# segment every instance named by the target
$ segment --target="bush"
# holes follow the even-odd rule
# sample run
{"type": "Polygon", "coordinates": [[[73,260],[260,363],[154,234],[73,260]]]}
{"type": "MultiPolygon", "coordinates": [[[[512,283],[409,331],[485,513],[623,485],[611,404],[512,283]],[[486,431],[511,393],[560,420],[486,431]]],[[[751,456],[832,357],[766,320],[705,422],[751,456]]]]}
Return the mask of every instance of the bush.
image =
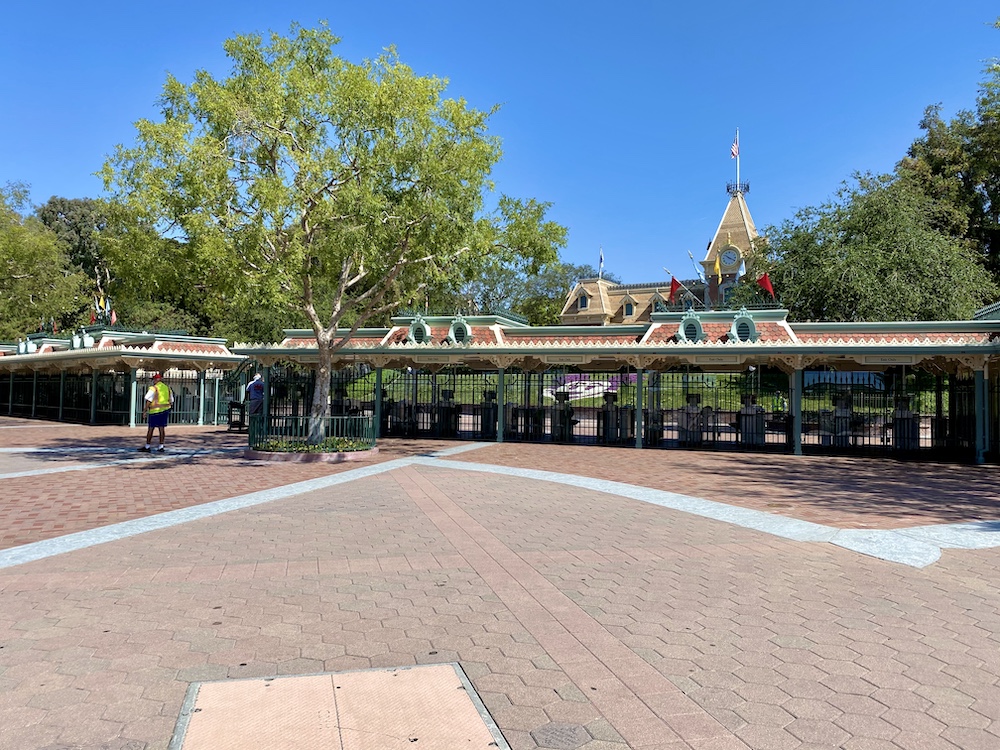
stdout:
{"type": "Polygon", "coordinates": [[[304,440],[285,440],[271,439],[265,441],[254,449],[264,452],[303,453],[331,453],[350,452],[367,450],[372,447],[366,442],[361,440],[341,437],[329,437],[318,443],[309,443],[304,440]]]}

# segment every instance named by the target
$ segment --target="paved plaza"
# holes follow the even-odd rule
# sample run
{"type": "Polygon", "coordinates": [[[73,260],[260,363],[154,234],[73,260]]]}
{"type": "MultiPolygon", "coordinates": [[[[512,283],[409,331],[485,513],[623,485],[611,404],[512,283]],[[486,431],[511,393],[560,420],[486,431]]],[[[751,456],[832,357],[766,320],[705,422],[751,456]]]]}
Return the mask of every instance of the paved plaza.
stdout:
{"type": "MultiPolygon", "coordinates": [[[[509,747],[669,750],[973,750],[1000,747],[1000,474],[997,468],[843,459],[542,445],[383,440],[377,457],[349,464],[266,464],[242,459],[245,437],[215,427],[169,428],[167,455],[136,454],[145,431],[0,419],[0,750],[168,750],[192,683],[457,663],[509,747]]],[[[405,732],[382,738],[384,748],[420,748],[405,732]]]]}

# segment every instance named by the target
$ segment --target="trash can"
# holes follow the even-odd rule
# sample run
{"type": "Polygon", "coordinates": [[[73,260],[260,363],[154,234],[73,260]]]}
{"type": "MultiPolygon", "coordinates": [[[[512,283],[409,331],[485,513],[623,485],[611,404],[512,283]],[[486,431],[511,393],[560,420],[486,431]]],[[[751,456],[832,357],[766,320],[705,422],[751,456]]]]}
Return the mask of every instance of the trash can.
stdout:
{"type": "Polygon", "coordinates": [[[228,431],[244,431],[248,429],[246,421],[246,407],[243,402],[235,401],[230,401],[228,412],[228,431]]]}

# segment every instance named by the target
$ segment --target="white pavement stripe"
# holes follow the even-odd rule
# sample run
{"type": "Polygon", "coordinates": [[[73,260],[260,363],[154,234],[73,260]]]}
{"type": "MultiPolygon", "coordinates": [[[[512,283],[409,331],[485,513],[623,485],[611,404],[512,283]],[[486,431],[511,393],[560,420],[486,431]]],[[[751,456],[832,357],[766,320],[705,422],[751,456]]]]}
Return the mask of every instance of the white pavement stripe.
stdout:
{"type": "Polygon", "coordinates": [[[765,512],[737,507],[693,497],[616,482],[538,470],[508,468],[492,465],[416,458],[412,460],[429,465],[510,475],[570,485],[634,499],[798,541],[825,542],[886,561],[921,568],[940,560],[941,548],[984,549],[1000,546],[1000,522],[982,522],[921,527],[897,530],[862,530],[840,529],[765,512]]]}
{"type": "MultiPolygon", "coordinates": [[[[365,478],[413,464],[503,475],[557,483],[632,499],[797,541],[831,543],[842,548],[887,561],[921,568],[938,561],[942,548],[984,549],[1000,546],[1000,522],[980,522],[919,527],[899,530],[861,530],[841,529],[756,510],[738,507],[694,497],[612,481],[546,471],[448,460],[435,457],[461,453],[482,446],[476,443],[435,452],[426,456],[398,459],[327,476],[76,533],[0,551],[0,569],[216,515],[298,495],[365,478]]],[[[232,452],[237,449],[215,449],[160,457],[145,456],[108,462],[9,474],[0,477],[26,476],[204,454],[232,452]]]]}
{"type": "Polygon", "coordinates": [[[351,471],[319,478],[167,512],[24,545],[0,551],[0,569],[10,567],[156,530],[174,526],[236,510],[318,490],[385,472],[408,464],[409,460],[403,459],[361,468],[351,471]]]}
{"type": "MultiPolygon", "coordinates": [[[[0,474],[0,480],[21,477],[37,476],[65,472],[85,470],[153,461],[164,461],[208,455],[222,455],[236,451],[242,452],[242,448],[199,449],[194,451],[175,452],[168,450],[162,455],[155,451],[149,454],[138,452],[135,448],[129,449],[112,449],[107,452],[129,455],[128,459],[112,459],[97,463],[76,464],[69,466],[53,467],[0,474]]],[[[61,455],[70,452],[90,451],[92,449],[70,449],[62,450],[34,449],[26,452],[61,455]]]]}

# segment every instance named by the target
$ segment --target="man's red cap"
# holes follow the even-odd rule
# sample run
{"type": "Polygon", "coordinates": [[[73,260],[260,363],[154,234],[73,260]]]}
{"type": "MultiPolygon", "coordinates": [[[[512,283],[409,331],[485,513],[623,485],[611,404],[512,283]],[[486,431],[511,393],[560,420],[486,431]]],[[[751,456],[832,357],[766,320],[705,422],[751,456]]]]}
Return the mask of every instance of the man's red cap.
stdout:
{"type": "Polygon", "coordinates": [[[157,380],[162,379],[162,375],[159,373],[155,373],[153,376],[153,380],[157,380]]]}

